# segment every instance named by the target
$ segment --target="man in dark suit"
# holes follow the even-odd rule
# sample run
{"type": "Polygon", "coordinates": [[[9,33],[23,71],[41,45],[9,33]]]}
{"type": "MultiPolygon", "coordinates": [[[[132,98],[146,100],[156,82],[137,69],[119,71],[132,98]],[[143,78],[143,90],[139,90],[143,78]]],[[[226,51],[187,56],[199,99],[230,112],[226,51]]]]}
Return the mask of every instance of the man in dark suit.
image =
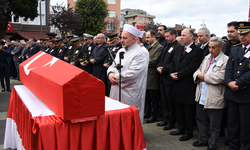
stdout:
{"type": "Polygon", "coordinates": [[[50,40],[49,43],[49,50],[48,48],[45,52],[55,57],[57,56],[58,51],[59,47],[56,45],[56,41],[54,40],[50,40]]]}
{"type": "Polygon", "coordinates": [[[197,35],[198,35],[199,43],[196,45],[199,47],[203,50],[204,56],[204,57],[209,54],[209,45],[210,35],[210,31],[206,28],[201,28],[200,30],[199,28],[197,35]]]}
{"type": "Polygon", "coordinates": [[[229,150],[239,150],[240,148],[243,150],[249,150],[250,148],[250,98],[250,56],[250,22],[238,22],[238,27],[239,39],[242,44],[234,47],[232,47],[228,62],[226,67],[225,78],[226,89],[225,92],[225,98],[228,99],[228,122],[227,126],[228,132],[229,150]]]}
{"type": "Polygon", "coordinates": [[[227,35],[229,39],[228,42],[227,40],[223,46],[223,49],[222,50],[224,53],[225,54],[228,56],[230,55],[231,49],[232,47],[240,44],[239,38],[239,34],[237,32],[238,26],[236,21],[234,21],[227,24],[227,33],[228,33],[227,35]]]}
{"type": "MultiPolygon", "coordinates": [[[[16,72],[15,65],[13,60],[13,56],[12,55],[9,57],[10,61],[10,78],[12,79],[16,77],[16,72]]],[[[14,48],[14,41],[12,42],[11,43],[10,39],[7,39],[6,41],[7,47],[6,51],[11,52],[13,49],[14,51],[15,46],[14,48]]]]}
{"type": "Polygon", "coordinates": [[[87,33],[83,34],[86,45],[86,47],[84,48],[82,53],[80,57],[80,65],[82,66],[81,68],[90,74],[92,74],[93,68],[93,64],[89,62],[91,60],[89,59],[93,51],[96,46],[97,45],[93,43],[93,36],[89,34],[85,34],[87,33]]]}
{"type": "Polygon", "coordinates": [[[16,40],[15,44],[16,42],[16,48],[15,49],[11,51],[11,53],[13,56],[13,60],[16,68],[17,74],[17,80],[21,80],[18,78],[20,77],[19,74],[19,69],[20,59],[18,57],[20,56],[23,49],[23,48],[19,40],[16,40]]]}
{"type": "MultiPolygon", "coordinates": [[[[97,40],[97,44],[98,44],[94,49],[89,59],[90,59],[90,63],[93,64],[93,70],[92,75],[103,81],[107,87],[107,76],[106,74],[107,70],[108,69],[103,66],[104,61],[108,54],[108,52],[106,48],[103,47],[107,45],[105,41],[105,35],[101,33],[100,33],[96,36],[97,40]]],[[[107,95],[108,95],[107,91],[106,94],[107,95]]]]}
{"type": "Polygon", "coordinates": [[[10,62],[11,52],[9,48],[8,50],[6,46],[6,49],[4,48],[3,47],[5,43],[2,41],[0,41],[0,77],[1,81],[2,91],[3,92],[5,91],[4,78],[2,77],[5,77],[5,80],[7,91],[11,91],[10,88],[10,81],[9,77],[10,75],[10,62]]]}
{"type": "Polygon", "coordinates": [[[182,41],[185,47],[181,47],[176,50],[173,62],[172,62],[170,70],[170,75],[175,81],[174,86],[174,90],[176,110],[176,117],[178,126],[178,130],[170,132],[171,135],[176,135],[185,134],[178,140],[182,141],[186,141],[193,138],[194,121],[195,113],[195,100],[194,102],[195,96],[196,84],[194,84],[193,79],[193,73],[197,70],[201,63],[204,57],[203,51],[199,48],[193,42],[193,30],[187,28],[182,31],[181,36],[182,41]]]}
{"type": "Polygon", "coordinates": [[[158,28],[158,34],[157,32],[158,36],[157,38],[156,38],[159,43],[165,48],[166,48],[167,44],[168,44],[165,38],[165,32],[167,29],[168,28],[164,25],[160,25],[158,28]]]}
{"type": "Polygon", "coordinates": [[[31,45],[31,47],[29,51],[26,56],[27,60],[29,58],[38,52],[39,52],[40,48],[38,44],[36,43],[36,39],[35,38],[31,38],[29,41],[29,42],[31,45]]]}
{"type": "Polygon", "coordinates": [[[170,28],[168,29],[167,29],[165,33],[165,37],[168,43],[168,45],[164,50],[160,61],[157,66],[157,70],[160,74],[160,80],[161,98],[161,102],[163,114],[163,120],[162,122],[157,124],[157,126],[166,126],[162,129],[164,130],[169,130],[173,128],[175,124],[176,121],[175,104],[173,97],[173,87],[174,81],[170,76],[170,67],[174,57],[176,50],[182,47],[182,45],[177,42],[176,37],[177,33],[175,29],[170,28]]]}
{"type": "Polygon", "coordinates": [[[146,38],[147,42],[149,45],[147,48],[147,49],[149,53],[149,61],[147,79],[146,95],[145,104],[145,114],[149,114],[150,116],[150,118],[145,122],[148,123],[156,122],[157,118],[159,106],[160,96],[160,81],[159,83],[160,75],[156,70],[156,66],[159,62],[160,61],[162,52],[164,48],[163,47],[156,39],[156,35],[155,31],[151,30],[149,30],[146,34],[146,38]]]}

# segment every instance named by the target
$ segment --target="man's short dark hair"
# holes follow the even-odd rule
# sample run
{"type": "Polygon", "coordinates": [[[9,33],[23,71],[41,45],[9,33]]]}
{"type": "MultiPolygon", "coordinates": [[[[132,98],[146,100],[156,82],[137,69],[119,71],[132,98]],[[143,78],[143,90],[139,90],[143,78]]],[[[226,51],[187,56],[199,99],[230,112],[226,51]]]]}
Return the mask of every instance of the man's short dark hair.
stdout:
{"type": "Polygon", "coordinates": [[[147,31],[150,33],[151,37],[156,37],[156,32],[153,30],[151,30],[147,31]]]}
{"type": "Polygon", "coordinates": [[[142,42],[142,38],[138,37],[140,41],[141,44],[142,42]]]}
{"type": "Polygon", "coordinates": [[[192,29],[191,30],[190,28],[189,33],[194,36],[194,33],[192,29]]]}
{"type": "Polygon", "coordinates": [[[51,44],[56,44],[55,40],[50,40],[49,42],[53,43],[51,44]]]}
{"type": "Polygon", "coordinates": [[[168,28],[165,32],[169,32],[172,36],[173,35],[177,36],[177,31],[176,30],[172,28],[168,28]]]}
{"type": "Polygon", "coordinates": [[[165,25],[161,25],[158,27],[163,27],[164,29],[164,31],[168,29],[167,28],[165,25]]]}
{"type": "Polygon", "coordinates": [[[8,39],[5,41],[10,43],[11,42],[10,39],[8,39]]]}
{"type": "Polygon", "coordinates": [[[20,43],[20,40],[16,40],[14,41],[20,43]]]}
{"type": "Polygon", "coordinates": [[[231,21],[233,22],[229,22],[227,25],[227,27],[229,27],[234,26],[236,30],[238,29],[238,25],[236,21],[231,21]]]}
{"type": "Polygon", "coordinates": [[[32,37],[31,36],[30,40],[36,42],[36,39],[32,37]]]}

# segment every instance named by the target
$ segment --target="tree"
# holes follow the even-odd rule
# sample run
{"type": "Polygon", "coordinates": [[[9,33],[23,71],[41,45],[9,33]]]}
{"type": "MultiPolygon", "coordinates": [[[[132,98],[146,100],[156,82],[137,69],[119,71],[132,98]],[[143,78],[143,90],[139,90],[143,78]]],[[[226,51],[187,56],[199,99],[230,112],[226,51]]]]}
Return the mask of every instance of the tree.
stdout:
{"type": "Polygon", "coordinates": [[[81,19],[81,16],[75,13],[74,14],[73,7],[69,7],[70,5],[67,7],[63,6],[63,4],[59,5],[57,3],[57,5],[52,7],[54,14],[50,19],[49,22],[50,25],[54,25],[56,27],[60,30],[61,34],[65,34],[76,29],[80,27],[80,24],[84,21],[82,17],[81,19]]]}
{"type": "Polygon", "coordinates": [[[154,30],[157,34],[158,30],[158,27],[162,24],[160,23],[154,22],[153,19],[152,21],[146,24],[145,23],[146,28],[145,31],[152,30],[154,30]]]}
{"type": "Polygon", "coordinates": [[[11,16],[14,15],[17,17],[24,17],[24,20],[27,20],[29,17],[31,20],[35,20],[33,19],[38,16],[38,12],[37,9],[38,5],[38,1],[36,0],[0,0],[0,28],[0,39],[4,38],[6,31],[8,23],[11,19],[11,16]]]}
{"type": "Polygon", "coordinates": [[[75,34],[80,36],[81,35],[84,33],[88,33],[94,35],[95,35],[102,32],[104,29],[106,25],[104,20],[107,16],[108,13],[107,6],[106,2],[103,0],[78,0],[76,3],[76,8],[75,6],[76,11],[74,11],[84,18],[84,22],[81,23],[81,27],[75,30],[74,32],[75,34]]]}

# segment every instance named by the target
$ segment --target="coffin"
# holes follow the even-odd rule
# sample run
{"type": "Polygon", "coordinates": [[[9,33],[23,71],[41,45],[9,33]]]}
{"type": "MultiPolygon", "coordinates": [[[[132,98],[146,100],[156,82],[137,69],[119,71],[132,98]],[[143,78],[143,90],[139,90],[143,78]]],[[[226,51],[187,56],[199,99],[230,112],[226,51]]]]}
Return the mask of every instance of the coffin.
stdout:
{"type": "Polygon", "coordinates": [[[101,115],[103,115],[105,111],[105,86],[103,82],[95,77],[80,69],[63,61],[41,51],[31,57],[22,63],[21,63],[19,67],[20,71],[20,79],[25,86],[27,87],[40,99],[52,110],[64,120],[70,120],[101,115]]]}

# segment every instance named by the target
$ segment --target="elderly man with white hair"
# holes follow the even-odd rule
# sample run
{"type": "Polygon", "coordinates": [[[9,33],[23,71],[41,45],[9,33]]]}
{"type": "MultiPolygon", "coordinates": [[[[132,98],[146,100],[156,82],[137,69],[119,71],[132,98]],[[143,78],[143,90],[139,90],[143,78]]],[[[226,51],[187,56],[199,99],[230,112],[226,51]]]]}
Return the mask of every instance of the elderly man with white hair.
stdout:
{"type": "MultiPolygon", "coordinates": [[[[123,65],[123,68],[121,68],[121,74],[125,81],[124,83],[121,83],[121,102],[125,103],[129,105],[134,105],[139,111],[140,118],[142,124],[143,122],[144,108],[147,77],[148,66],[149,60],[149,53],[145,48],[140,46],[136,43],[137,39],[141,32],[137,29],[131,25],[125,24],[122,34],[122,39],[121,41],[123,48],[119,50],[117,54],[115,59],[116,63],[119,63],[120,55],[121,52],[125,52],[124,55],[124,59],[121,60],[121,65],[123,65]]],[[[110,95],[110,97],[119,100],[119,84],[118,86],[119,75],[114,63],[109,67],[107,72],[109,80],[110,80],[112,85],[110,95]]]]}
{"type": "Polygon", "coordinates": [[[202,146],[208,146],[208,150],[216,150],[218,144],[218,140],[219,136],[222,117],[223,113],[223,109],[226,105],[226,102],[224,98],[225,86],[225,71],[228,59],[228,57],[222,52],[222,39],[217,37],[211,37],[209,45],[209,50],[210,54],[205,57],[202,63],[197,71],[193,74],[194,82],[197,83],[196,93],[196,97],[195,101],[197,102],[197,108],[196,119],[199,130],[199,141],[193,143],[193,146],[197,147],[202,146]],[[211,127],[211,135],[209,138],[209,124],[211,127]]]}

